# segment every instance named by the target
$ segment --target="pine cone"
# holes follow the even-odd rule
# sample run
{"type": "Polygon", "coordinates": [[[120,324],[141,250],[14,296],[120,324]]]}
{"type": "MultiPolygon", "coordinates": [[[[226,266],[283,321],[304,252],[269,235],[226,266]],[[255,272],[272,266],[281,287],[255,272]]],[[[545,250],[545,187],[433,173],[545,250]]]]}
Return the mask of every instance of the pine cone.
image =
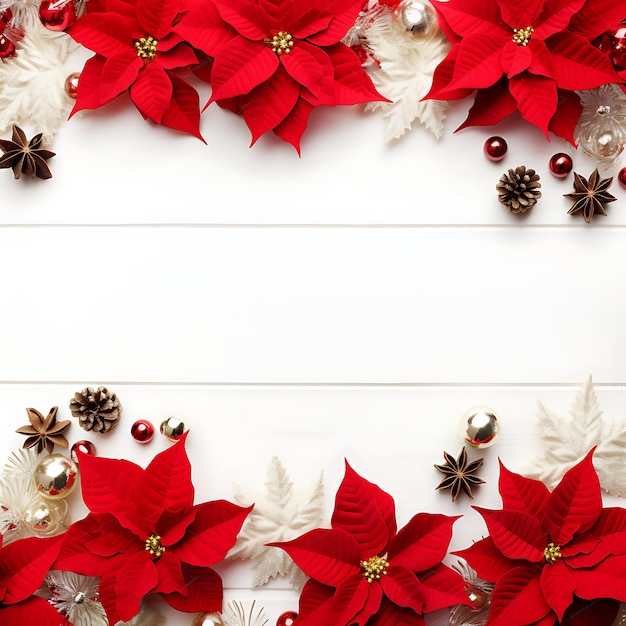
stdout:
{"type": "Polygon", "coordinates": [[[104,432],[108,432],[114,428],[119,422],[122,406],[115,394],[108,391],[106,387],[100,386],[95,392],[93,388],[88,387],[74,394],[74,398],[70,402],[70,409],[73,416],[78,418],[80,426],[87,431],[104,432]]]}
{"type": "Polygon", "coordinates": [[[496,186],[499,202],[508,207],[511,212],[517,214],[524,213],[533,207],[541,196],[539,189],[542,185],[539,181],[540,177],[534,170],[523,166],[519,166],[514,170],[509,168],[508,173],[503,174],[496,186]]]}

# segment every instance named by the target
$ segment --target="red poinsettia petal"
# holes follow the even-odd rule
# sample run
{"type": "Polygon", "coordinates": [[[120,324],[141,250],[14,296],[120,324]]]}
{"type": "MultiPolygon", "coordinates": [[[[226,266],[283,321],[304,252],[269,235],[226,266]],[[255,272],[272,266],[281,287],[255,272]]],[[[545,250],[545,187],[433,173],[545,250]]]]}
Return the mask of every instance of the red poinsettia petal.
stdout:
{"type": "Polygon", "coordinates": [[[133,48],[131,29],[126,19],[116,13],[88,13],[79,19],[68,31],[72,38],[87,48],[107,58],[122,54],[133,48]]]}
{"type": "Polygon", "coordinates": [[[133,102],[145,118],[149,118],[156,123],[160,123],[163,114],[171,101],[173,88],[172,83],[166,71],[158,63],[148,63],[140,72],[130,90],[130,95],[133,102]]]}
{"type": "Polygon", "coordinates": [[[483,516],[495,545],[506,558],[513,559],[518,559],[536,563],[542,562],[544,558],[544,550],[547,544],[546,534],[538,520],[530,514],[519,511],[503,510],[488,510],[475,507],[478,512],[483,516]]]}
{"type": "Polygon", "coordinates": [[[184,570],[186,582],[186,593],[162,594],[164,601],[178,611],[189,613],[202,612],[222,612],[223,587],[221,578],[216,572],[209,568],[198,568],[186,567],[184,570]]]}
{"type": "Polygon", "coordinates": [[[301,98],[297,103],[295,107],[289,115],[279,126],[274,129],[274,133],[283,140],[294,146],[300,156],[300,142],[303,134],[307,127],[308,119],[311,112],[314,106],[301,98]]]}
{"type": "Polygon", "coordinates": [[[383,598],[379,611],[368,621],[367,626],[425,626],[424,618],[410,609],[397,606],[385,598],[383,598]]]}
{"type": "Polygon", "coordinates": [[[92,520],[81,533],[84,538],[82,549],[95,556],[104,557],[109,557],[125,553],[134,553],[144,549],[146,536],[139,536],[120,525],[117,519],[110,515],[92,516],[92,520]],[[94,525],[96,517],[101,522],[100,526],[94,525]],[[88,530],[90,534],[86,534],[84,530],[88,530]]]}
{"type": "Polygon", "coordinates": [[[234,544],[243,523],[253,507],[241,507],[224,500],[218,500],[200,504],[196,506],[197,511],[195,521],[189,528],[186,536],[177,544],[171,548],[177,558],[183,562],[193,566],[208,567],[222,560],[234,544]]]}
{"type": "Polygon", "coordinates": [[[134,0],[91,0],[85,7],[85,11],[89,13],[98,12],[106,12],[117,13],[126,17],[131,21],[135,19],[136,13],[136,4],[134,0]]]}
{"type": "Polygon", "coordinates": [[[602,512],[602,502],[599,481],[592,462],[593,449],[583,460],[566,472],[561,481],[552,492],[548,501],[543,522],[543,526],[549,534],[552,541],[559,546],[563,546],[570,542],[576,533],[585,531],[592,527],[602,512]]]}
{"type": "Polygon", "coordinates": [[[331,616],[331,624],[364,626],[369,618],[379,609],[383,594],[381,585],[377,583],[368,583],[364,576],[360,574],[349,578],[338,587],[334,595],[331,616]]]}
{"type": "Polygon", "coordinates": [[[300,95],[300,85],[287,74],[283,67],[280,67],[271,80],[265,82],[254,90],[247,105],[243,109],[243,117],[252,134],[252,145],[265,133],[272,130],[282,122],[294,108],[300,95]]]}
{"type": "Polygon", "coordinates": [[[574,137],[577,124],[582,112],[582,106],[579,96],[575,93],[570,91],[558,90],[559,101],[556,112],[550,122],[549,129],[552,133],[567,140],[571,144],[576,147],[577,145],[574,137]]]}
{"type": "Polygon", "coordinates": [[[509,78],[518,74],[529,68],[533,59],[533,55],[529,46],[520,46],[510,42],[503,47],[501,60],[502,68],[509,78]]]}
{"type": "Polygon", "coordinates": [[[307,88],[314,96],[318,97],[325,84],[331,86],[334,73],[334,68],[329,57],[321,48],[311,45],[304,41],[299,41],[290,54],[281,56],[282,65],[289,75],[301,85],[307,88]]]}
{"type": "Polygon", "coordinates": [[[267,13],[256,3],[250,2],[250,0],[212,0],[220,15],[220,17],[242,36],[253,41],[261,41],[270,35],[271,26],[267,13]]]}
{"type": "Polygon", "coordinates": [[[323,529],[315,529],[288,542],[267,544],[284,549],[306,575],[327,586],[336,587],[348,578],[353,577],[360,573],[360,550],[354,538],[348,533],[342,529],[327,530],[323,529]]]}
{"type": "Polygon", "coordinates": [[[556,614],[561,621],[567,608],[572,604],[574,591],[576,587],[576,582],[573,573],[561,559],[557,559],[555,563],[544,566],[541,573],[541,587],[546,600],[556,614]]]}
{"type": "Polygon", "coordinates": [[[363,6],[363,0],[334,0],[331,5],[333,10],[332,19],[327,28],[319,32],[306,36],[310,42],[320,46],[331,46],[340,42],[349,30],[354,24],[363,6]]]}
{"type": "Polygon", "coordinates": [[[392,497],[377,486],[369,482],[357,474],[346,461],[346,466],[344,478],[336,494],[335,507],[330,524],[336,529],[342,529],[350,534],[354,538],[362,556],[366,558],[386,552],[390,541],[396,535],[395,504],[392,497]]]}
{"type": "Polygon", "coordinates": [[[211,1],[194,3],[193,10],[187,12],[180,22],[171,29],[196,48],[214,57],[219,49],[238,36],[235,30],[222,20],[216,7],[211,1]]]}
{"type": "Polygon", "coordinates": [[[0,608],[0,623],[12,626],[71,626],[70,622],[63,616],[48,602],[44,598],[38,597],[31,597],[25,601],[15,605],[10,605],[0,608]]]}
{"type": "Polygon", "coordinates": [[[161,544],[166,547],[171,546],[177,543],[182,539],[190,525],[195,521],[197,510],[196,506],[191,508],[179,510],[167,510],[163,512],[155,526],[155,531],[161,538],[161,544]]]}
{"type": "Polygon", "coordinates": [[[546,39],[552,35],[566,29],[573,15],[577,13],[585,3],[585,0],[568,0],[566,3],[561,0],[545,0],[543,3],[543,10],[537,23],[533,22],[534,30],[532,37],[535,38],[546,39]]]}
{"type": "Polygon", "coordinates": [[[332,14],[320,11],[318,8],[309,8],[303,12],[295,15],[288,26],[288,31],[297,39],[304,39],[327,29],[332,19],[332,14]]]}
{"type": "Polygon", "coordinates": [[[470,88],[454,90],[448,88],[453,79],[455,66],[459,51],[459,46],[453,46],[448,54],[439,64],[434,71],[432,84],[428,93],[422,100],[436,99],[453,100],[464,99],[473,93],[474,89],[470,88]]]}
{"type": "Polygon", "coordinates": [[[142,475],[135,495],[137,508],[145,519],[145,525],[151,529],[155,528],[164,509],[174,510],[185,509],[193,505],[194,495],[194,490],[191,478],[191,466],[185,450],[186,433],[178,442],[155,456],[142,475]]]}
{"type": "Polygon", "coordinates": [[[392,564],[406,567],[414,572],[424,571],[440,563],[445,556],[452,536],[452,526],[458,517],[450,517],[438,514],[419,513],[412,518],[398,533],[389,546],[389,559],[392,564]]]}
{"type": "Polygon", "coordinates": [[[626,554],[626,509],[619,507],[608,507],[603,509],[592,529],[591,534],[595,537],[601,538],[601,543],[610,545],[611,554],[626,554]]]}
{"type": "Polygon", "coordinates": [[[508,33],[497,32],[494,37],[486,37],[479,35],[470,35],[464,38],[458,45],[458,53],[455,65],[453,78],[448,87],[441,90],[441,94],[445,96],[447,90],[454,90],[468,88],[486,88],[495,84],[503,76],[503,67],[502,62],[503,50],[506,44],[510,43],[508,33]]]}
{"type": "Polygon", "coordinates": [[[538,519],[542,519],[550,492],[543,482],[538,480],[528,478],[508,470],[501,461],[499,461],[500,471],[498,489],[502,499],[503,508],[508,510],[521,511],[530,514],[538,519]]]}
{"type": "Polygon", "coordinates": [[[458,604],[471,604],[465,589],[465,583],[459,574],[447,566],[441,564],[426,572],[418,575],[425,595],[425,603],[424,612],[428,613],[445,607],[449,607],[458,604]]]}
{"type": "Polygon", "coordinates": [[[116,612],[123,621],[128,621],[138,613],[142,599],[158,585],[158,571],[145,550],[128,557],[117,560],[118,568],[113,589],[100,589],[100,600],[106,608],[105,597],[111,591],[115,597],[109,600],[110,605],[115,603],[116,612]]]}
{"type": "Polygon", "coordinates": [[[272,77],[280,65],[279,57],[268,46],[262,43],[249,41],[243,38],[239,37],[230,42],[215,58],[211,75],[213,88],[212,101],[233,97],[246,94],[256,87],[272,77]]]}
{"type": "Polygon", "coordinates": [[[496,2],[486,2],[482,0],[451,0],[447,2],[436,2],[437,10],[444,16],[447,27],[454,31],[457,35],[464,36],[472,34],[492,36],[502,19],[499,6],[496,2]]]}
{"type": "Polygon", "coordinates": [[[527,47],[532,53],[532,59],[528,69],[530,73],[543,76],[550,78],[554,78],[554,71],[552,61],[552,56],[545,43],[546,42],[536,39],[532,39],[527,47]]]}
{"type": "Polygon", "coordinates": [[[174,74],[170,74],[170,79],[173,86],[172,98],[169,106],[162,116],[161,123],[164,126],[187,133],[192,134],[204,142],[199,129],[200,122],[199,97],[195,89],[184,80],[174,74]]]}
{"type": "Polygon", "coordinates": [[[106,60],[102,68],[98,90],[99,99],[102,104],[107,103],[128,89],[137,77],[140,71],[144,66],[143,62],[133,51],[129,50],[124,54],[106,60]]]}
{"type": "Polygon", "coordinates": [[[497,548],[494,543],[492,537],[487,537],[476,542],[468,548],[452,553],[467,561],[482,579],[495,583],[509,571],[515,567],[525,565],[524,561],[516,561],[505,558],[497,548]]]}
{"type": "Polygon", "coordinates": [[[198,56],[190,46],[185,43],[181,43],[162,53],[158,47],[155,60],[160,66],[167,70],[187,67],[198,63],[198,56]]]}
{"type": "Polygon", "coordinates": [[[584,599],[593,600],[599,598],[612,598],[622,602],[626,602],[626,586],[624,582],[624,571],[626,571],[626,556],[611,557],[592,568],[572,570],[576,581],[576,595],[584,599]]]}
{"type": "Polygon", "coordinates": [[[542,130],[547,138],[549,123],[557,108],[558,98],[555,81],[551,79],[532,75],[527,72],[521,75],[513,77],[509,82],[509,87],[511,94],[516,100],[519,111],[524,119],[542,130]]]}
{"type": "Polygon", "coordinates": [[[325,49],[334,67],[334,100],[327,102],[321,98],[320,104],[337,105],[351,105],[374,101],[389,101],[377,92],[369,76],[362,67],[358,57],[352,49],[342,43],[325,49]]]}
{"type": "Polygon", "coordinates": [[[490,607],[490,616],[489,620],[490,626],[511,626],[511,624],[533,624],[543,619],[552,611],[545,599],[541,590],[540,578],[536,569],[529,567],[520,567],[512,570],[499,580],[493,592],[490,607]]]}
{"type": "Polygon", "coordinates": [[[161,39],[171,32],[173,23],[177,15],[180,11],[180,0],[137,0],[136,7],[137,20],[140,28],[144,30],[146,36],[151,36],[157,40],[161,39]]]}
{"type": "Polygon", "coordinates": [[[181,562],[173,555],[171,551],[166,549],[164,553],[157,559],[154,562],[158,575],[158,583],[152,592],[165,594],[178,593],[184,593],[186,586],[185,578],[183,577],[182,566],[181,562]]]}
{"type": "Polygon", "coordinates": [[[528,0],[525,2],[508,2],[505,0],[496,0],[496,4],[500,9],[503,21],[511,28],[516,27],[535,25],[544,4],[547,0],[528,0]]]}
{"type": "Polygon", "coordinates": [[[620,82],[620,78],[613,68],[607,56],[588,42],[585,38],[577,34],[569,32],[562,32],[552,37],[547,44],[551,54],[555,79],[559,87],[568,90],[582,90],[591,89],[607,83],[620,82]]]}
{"type": "Polygon", "coordinates": [[[5,604],[14,604],[29,598],[38,589],[59,553],[61,546],[61,536],[42,539],[34,537],[20,539],[0,549],[0,572],[4,578],[3,584],[4,590],[0,603],[5,604]]]}
{"type": "Polygon", "coordinates": [[[334,588],[323,585],[310,578],[305,584],[300,595],[299,601],[298,614],[299,626],[317,626],[330,623],[330,619],[334,594],[334,588]]]}
{"type": "Polygon", "coordinates": [[[568,29],[582,35],[591,41],[595,39],[622,21],[623,21],[625,12],[622,3],[614,0],[594,0],[592,1],[587,1],[573,17],[569,24],[568,29]]]}
{"type": "Polygon", "coordinates": [[[387,575],[383,576],[380,583],[386,596],[396,605],[410,608],[420,614],[424,612],[425,596],[422,586],[415,573],[406,567],[401,565],[396,565],[392,562],[387,571],[387,575]]]}

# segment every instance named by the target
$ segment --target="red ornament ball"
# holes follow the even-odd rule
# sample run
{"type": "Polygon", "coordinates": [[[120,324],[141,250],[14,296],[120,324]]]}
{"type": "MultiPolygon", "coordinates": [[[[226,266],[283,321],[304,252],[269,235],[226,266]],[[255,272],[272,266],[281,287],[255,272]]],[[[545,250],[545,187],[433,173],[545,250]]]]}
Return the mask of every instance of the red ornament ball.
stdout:
{"type": "Polygon", "coordinates": [[[79,464],[78,452],[90,456],[96,456],[96,450],[95,445],[91,442],[87,440],[79,440],[73,444],[70,451],[70,455],[73,461],[77,464],[79,464]]]}
{"type": "Polygon", "coordinates": [[[492,136],[485,141],[484,146],[484,155],[490,160],[496,162],[501,161],[507,153],[508,147],[507,142],[502,137],[496,136],[492,136]]]}
{"type": "Polygon", "coordinates": [[[0,34],[0,58],[7,58],[16,55],[16,50],[15,45],[7,38],[4,35],[0,34]]]}
{"type": "Polygon", "coordinates": [[[138,420],[132,425],[131,430],[131,434],[134,439],[138,442],[144,444],[149,442],[152,440],[154,433],[154,427],[150,421],[144,420],[138,420]]]}
{"type": "Polygon", "coordinates": [[[278,617],[276,622],[276,626],[293,626],[298,615],[298,612],[288,611],[283,613],[278,617]]]}
{"type": "Polygon", "coordinates": [[[610,35],[611,43],[611,59],[615,67],[618,71],[622,71],[626,70],[626,26],[620,26],[612,31],[610,35]]]}
{"type": "Polygon", "coordinates": [[[65,85],[65,91],[68,96],[69,97],[75,100],[77,97],[78,86],[80,74],[75,72],[71,74],[66,78],[65,85]]]}
{"type": "Polygon", "coordinates": [[[626,189],[626,167],[620,170],[618,174],[618,180],[619,184],[621,187],[626,189]]]}
{"type": "Polygon", "coordinates": [[[39,15],[41,23],[49,30],[59,32],[64,31],[76,22],[76,11],[72,0],[42,0],[39,9],[39,15]]]}
{"type": "Polygon", "coordinates": [[[11,20],[12,18],[12,13],[9,7],[5,11],[0,13],[0,28],[2,28],[6,27],[11,20]]]}
{"type": "Polygon", "coordinates": [[[565,153],[556,153],[550,158],[549,165],[550,172],[557,178],[564,178],[572,171],[573,163],[571,156],[565,153]]]}

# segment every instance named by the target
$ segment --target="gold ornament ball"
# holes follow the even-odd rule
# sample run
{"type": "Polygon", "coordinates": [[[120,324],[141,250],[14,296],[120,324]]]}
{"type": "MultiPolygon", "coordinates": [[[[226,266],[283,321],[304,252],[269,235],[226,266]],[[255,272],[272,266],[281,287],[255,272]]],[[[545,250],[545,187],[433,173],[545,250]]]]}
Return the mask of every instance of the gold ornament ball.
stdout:
{"type": "Polygon", "coordinates": [[[75,72],[69,75],[66,79],[64,87],[65,87],[65,91],[68,97],[75,100],[77,97],[78,85],[80,74],[75,72]]]}
{"type": "Polygon", "coordinates": [[[224,622],[222,621],[220,613],[216,612],[206,612],[197,616],[193,621],[192,626],[217,626],[215,625],[223,626],[224,622]]]}
{"type": "Polygon", "coordinates": [[[66,527],[66,520],[68,508],[66,501],[61,499],[55,500],[45,499],[37,494],[29,502],[24,513],[24,520],[32,532],[39,537],[44,537],[56,535],[64,531],[66,527]]]}
{"type": "Polygon", "coordinates": [[[406,30],[411,32],[412,35],[417,38],[425,38],[433,34],[438,29],[438,22],[436,12],[428,0],[403,0],[396,9],[396,13],[406,30]]]}
{"type": "Polygon", "coordinates": [[[70,495],[76,486],[78,478],[78,469],[75,463],[69,458],[61,454],[52,454],[43,458],[36,467],[33,474],[37,491],[42,496],[49,499],[63,499],[70,495]]]}
{"type": "Polygon", "coordinates": [[[494,444],[500,432],[500,423],[497,415],[493,409],[485,406],[477,406],[468,410],[462,417],[460,423],[460,432],[463,442],[475,448],[482,449],[489,447],[494,444]]]}
{"type": "Polygon", "coordinates": [[[161,434],[171,441],[178,441],[188,429],[183,419],[175,415],[170,415],[163,420],[160,425],[160,430],[161,434]]]}

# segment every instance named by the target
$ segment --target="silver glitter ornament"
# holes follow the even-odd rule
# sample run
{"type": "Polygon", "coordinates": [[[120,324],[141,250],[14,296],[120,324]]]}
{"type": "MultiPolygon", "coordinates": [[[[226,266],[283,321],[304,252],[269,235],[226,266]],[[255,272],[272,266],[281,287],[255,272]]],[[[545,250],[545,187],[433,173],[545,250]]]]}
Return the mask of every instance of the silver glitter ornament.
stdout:
{"type": "Polygon", "coordinates": [[[34,471],[33,477],[35,482],[36,489],[41,496],[51,499],[62,499],[70,495],[77,485],[78,477],[78,469],[75,463],[71,459],[60,454],[53,454],[45,457],[39,462],[34,471]]]}
{"type": "Polygon", "coordinates": [[[489,447],[494,444],[500,432],[500,423],[497,414],[491,408],[484,406],[477,406],[468,410],[461,418],[459,428],[460,434],[463,442],[475,448],[482,449],[489,447]]]}
{"type": "Polygon", "coordinates": [[[430,36],[436,32],[438,28],[438,23],[436,11],[430,3],[426,0],[403,0],[396,9],[396,14],[407,31],[410,31],[413,36],[417,38],[425,38],[430,36]]]}

